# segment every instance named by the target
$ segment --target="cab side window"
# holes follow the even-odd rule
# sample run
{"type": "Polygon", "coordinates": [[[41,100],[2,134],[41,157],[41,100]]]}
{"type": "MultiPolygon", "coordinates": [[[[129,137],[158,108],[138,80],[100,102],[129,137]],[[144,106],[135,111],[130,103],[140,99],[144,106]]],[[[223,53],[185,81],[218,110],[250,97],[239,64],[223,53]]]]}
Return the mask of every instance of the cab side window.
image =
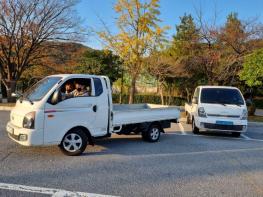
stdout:
{"type": "Polygon", "coordinates": [[[194,96],[192,97],[196,97],[198,99],[199,98],[200,88],[197,88],[194,93],[194,96]]]}
{"type": "Polygon", "coordinates": [[[199,97],[200,89],[201,88],[197,88],[194,93],[192,100],[192,103],[197,104],[198,104],[199,97]]]}
{"type": "Polygon", "coordinates": [[[100,78],[93,78],[95,91],[95,96],[100,96],[103,92],[103,88],[102,83],[100,78]]]}
{"type": "Polygon", "coordinates": [[[87,97],[92,96],[92,82],[91,78],[74,78],[68,80],[61,85],[60,88],[51,95],[48,101],[49,104],[55,105],[65,100],[72,99],[79,97],[87,97]]]}
{"type": "Polygon", "coordinates": [[[91,79],[87,78],[73,78],[75,79],[70,79],[64,83],[61,87],[60,92],[61,90],[62,95],[64,95],[64,100],[68,98],[80,97],[84,97],[91,96],[91,79]]]}

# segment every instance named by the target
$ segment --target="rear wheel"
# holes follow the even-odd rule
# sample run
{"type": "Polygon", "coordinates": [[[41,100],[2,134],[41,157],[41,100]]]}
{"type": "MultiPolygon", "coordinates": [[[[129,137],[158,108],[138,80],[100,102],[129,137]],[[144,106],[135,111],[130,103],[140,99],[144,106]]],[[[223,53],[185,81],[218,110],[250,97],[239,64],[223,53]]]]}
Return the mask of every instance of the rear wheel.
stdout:
{"type": "Polygon", "coordinates": [[[152,142],[157,142],[159,140],[161,132],[161,130],[159,126],[160,125],[150,125],[148,129],[146,131],[142,132],[142,138],[147,141],[152,142]]]}
{"type": "Polygon", "coordinates": [[[241,133],[239,132],[232,132],[232,136],[236,137],[240,137],[241,133]]]}
{"type": "Polygon", "coordinates": [[[193,118],[192,121],[192,132],[195,134],[199,134],[199,128],[197,128],[195,124],[195,120],[193,118]]]}
{"type": "Polygon", "coordinates": [[[191,124],[190,115],[191,114],[186,113],[186,124],[191,124]]]}
{"type": "Polygon", "coordinates": [[[63,139],[60,145],[60,148],[62,152],[66,155],[71,156],[75,156],[79,155],[83,153],[87,146],[88,139],[85,133],[82,129],[74,129],[66,134],[63,139]]]}

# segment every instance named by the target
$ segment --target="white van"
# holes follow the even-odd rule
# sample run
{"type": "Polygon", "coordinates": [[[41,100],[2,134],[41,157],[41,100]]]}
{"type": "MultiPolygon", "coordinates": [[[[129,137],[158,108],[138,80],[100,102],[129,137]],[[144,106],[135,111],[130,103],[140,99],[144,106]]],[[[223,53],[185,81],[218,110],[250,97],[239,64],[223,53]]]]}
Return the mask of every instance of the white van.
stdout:
{"type": "Polygon", "coordinates": [[[125,105],[113,105],[112,100],[111,85],[108,77],[103,76],[72,74],[66,74],[62,75],[55,75],[46,77],[37,83],[32,87],[22,96],[18,100],[10,115],[10,120],[6,127],[9,137],[16,142],[25,146],[36,146],[59,145],[64,154],[71,155],[78,155],[82,153],[88,144],[93,144],[93,139],[99,137],[110,137],[112,133],[124,134],[137,133],[141,133],[143,139],[150,142],[155,142],[159,140],[160,134],[166,128],[170,127],[170,122],[177,122],[180,116],[180,109],[176,107],[172,107],[160,105],[145,104],[125,105]],[[85,96],[75,96],[67,98],[65,90],[68,84],[73,86],[76,82],[81,83],[85,88],[85,96]]]}
{"type": "Polygon", "coordinates": [[[224,86],[200,86],[195,89],[191,104],[186,103],[185,106],[186,115],[187,119],[187,123],[192,123],[192,127],[193,133],[197,134],[201,130],[218,131],[231,132],[235,136],[239,137],[241,132],[245,132],[247,129],[247,109],[245,101],[239,89],[234,87],[224,86]]]}

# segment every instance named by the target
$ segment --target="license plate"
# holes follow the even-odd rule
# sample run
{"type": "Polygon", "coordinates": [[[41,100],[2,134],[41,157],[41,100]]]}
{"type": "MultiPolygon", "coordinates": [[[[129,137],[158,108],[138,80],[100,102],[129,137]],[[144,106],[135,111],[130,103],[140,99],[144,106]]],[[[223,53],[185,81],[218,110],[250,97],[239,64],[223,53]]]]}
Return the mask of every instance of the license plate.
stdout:
{"type": "Polygon", "coordinates": [[[233,122],[231,121],[216,121],[216,124],[223,125],[233,125],[233,122]]]}
{"type": "Polygon", "coordinates": [[[14,133],[14,129],[12,127],[8,126],[7,127],[7,132],[11,134],[13,134],[14,133]]]}

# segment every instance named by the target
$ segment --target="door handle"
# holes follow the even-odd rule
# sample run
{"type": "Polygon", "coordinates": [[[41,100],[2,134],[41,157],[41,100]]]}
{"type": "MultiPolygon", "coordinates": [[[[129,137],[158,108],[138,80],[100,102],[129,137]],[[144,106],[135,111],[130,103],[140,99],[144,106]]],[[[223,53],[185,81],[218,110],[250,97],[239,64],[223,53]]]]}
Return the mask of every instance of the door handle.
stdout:
{"type": "Polygon", "coordinates": [[[93,111],[96,112],[97,110],[97,106],[95,104],[93,107],[93,111]]]}

